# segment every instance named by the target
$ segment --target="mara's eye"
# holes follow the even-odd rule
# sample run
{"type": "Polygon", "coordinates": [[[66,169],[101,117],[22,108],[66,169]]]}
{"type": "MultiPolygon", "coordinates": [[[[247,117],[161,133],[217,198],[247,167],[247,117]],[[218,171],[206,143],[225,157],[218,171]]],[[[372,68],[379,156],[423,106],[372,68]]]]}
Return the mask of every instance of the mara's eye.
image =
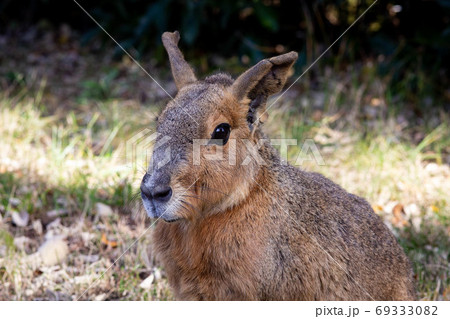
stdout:
{"type": "Polygon", "coordinates": [[[211,143],[219,145],[225,145],[227,142],[229,138],[231,127],[228,123],[222,123],[217,126],[214,130],[211,136],[211,143]]]}

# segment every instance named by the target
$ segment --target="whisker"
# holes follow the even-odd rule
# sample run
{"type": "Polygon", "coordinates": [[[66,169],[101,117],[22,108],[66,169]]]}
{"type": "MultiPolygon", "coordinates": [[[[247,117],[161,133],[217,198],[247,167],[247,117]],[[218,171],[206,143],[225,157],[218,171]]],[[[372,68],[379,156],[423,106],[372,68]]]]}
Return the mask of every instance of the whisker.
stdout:
{"type": "Polygon", "coordinates": [[[215,191],[228,196],[229,194],[219,190],[206,186],[202,185],[200,187],[203,189],[215,191]]]}
{"type": "Polygon", "coordinates": [[[189,204],[188,203],[181,200],[180,201],[180,207],[185,210],[188,214],[193,212],[193,211],[191,212],[185,205],[185,204],[189,204]]]}
{"type": "Polygon", "coordinates": [[[199,196],[193,195],[184,195],[184,197],[188,197],[198,199],[205,202],[208,202],[206,199],[199,196]]]}
{"type": "Polygon", "coordinates": [[[139,191],[135,192],[137,193],[132,194],[128,202],[128,204],[132,204],[133,203],[137,200],[139,200],[140,196],[141,195],[139,191]]]}
{"type": "Polygon", "coordinates": [[[146,168],[141,165],[140,164],[138,168],[141,173],[146,174],[147,172],[147,168],[146,168]]]}
{"type": "Polygon", "coordinates": [[[181,203],[188,205],[192,208],[193,211],[195,211],[195,207],[191,204],[184,200],[180,200],[181,203]]]}

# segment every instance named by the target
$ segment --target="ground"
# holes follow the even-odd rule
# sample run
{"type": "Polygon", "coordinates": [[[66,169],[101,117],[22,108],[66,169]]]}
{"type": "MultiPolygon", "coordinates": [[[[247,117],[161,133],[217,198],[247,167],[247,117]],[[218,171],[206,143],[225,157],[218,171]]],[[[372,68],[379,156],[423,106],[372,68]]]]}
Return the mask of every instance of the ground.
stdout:
{"type": "MultiPolygon", "coordinates": [[[[169,97],[129,58],[114,59],[113,50],[81,47],[76,37],[68,30],[38,32],[31,28],[19,38],[4,35],[0,40],[0,59],[0,203],[0,300],[173,300],[164,272],[153,256],[150,247],[151,222],[142,212],[138,189],[145,167],[146,156],[134,156],[140,149],[130,141],[139,133],[144,138],[152,132],[156,115],[169,97]],[[50,258],[56,251],[58,259],[50,258]]],[[[312,153],[307,151],[300,159],[302,169],[318,171],[353,193],[365,197],[394,233],[413,263],[419,300],[450,300],[450,214],[448,194],[450,189],[450,116],[439,107],[439,97],[418,97],[414,103],[389,94],[388,80],[377,77],[376,62],[370,60],[343,68],[318,63],[311,76],[304,76],[268,110],[269,117],[264,126],[270,137],[297,139],[297,146],[289,146],[286,157],[294,164],[302,147],[313,140],[324,162],[311,161],[312,153]],[[411,103],[426,107],[426,115],[420,114],[411,103]]],[[[142,56],[142,66],[154,76],[170,94],[176,94],[167,67],[142,56]]],[[[229,61],[230,72],[242,71],[235,59],[229,61]]]]}

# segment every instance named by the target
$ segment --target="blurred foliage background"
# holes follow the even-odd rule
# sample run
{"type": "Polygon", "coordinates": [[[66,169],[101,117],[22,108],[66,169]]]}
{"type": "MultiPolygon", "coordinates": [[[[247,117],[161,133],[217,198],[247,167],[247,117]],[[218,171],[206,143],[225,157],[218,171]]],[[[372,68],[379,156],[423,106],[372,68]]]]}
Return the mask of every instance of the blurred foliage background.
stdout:
{"type": "MultiPolygon", "coordinates": [[[[138,58],[147,52],[159,62],[166,60],[160,39],[161,34],[168,30],[179,30],[182,35],[181,44],[188,57],[204,72],[211,67],[221,66],[223,61],[213,58],[218,55],[225,58],[238,57],[245,63],[253,63],[265,57],[293,50],[300,52],[300,59],[296,66],[298,71],[313,61],[359,17],[374,1],[344,0],[288,1],[278,0],[224,1],[202,0],[191,1],[173,0],[147,1],[137,0],[94,1],[78,0],[80,4],[126,49],[138,58]]],[[[400,94],[403,99],[413,100],[418,96],[429,95],[446,97],[445,107],[449,106],[450,26],[450,0],[422,0],[410,1],[400,0],[396,1],[379,1],[363,17],[363,23],[357,23],[332,50],[333,54],[326,55],[324,63],[334,62],[338,68],[344,68],[347,64],[369,59],[375,59],[379,75],[389,79],[391,94],[400,94]]],[[[30,0],[18,1],[7,0],[0,4],[0,19],[3,31],[39,24],[49,27],[65,24],[78,31],[84,44],[100,39],[105,43],[110,43],[108,36],[72,1],[42,0],[30,0]]],[[[117,58],[124,53],[116,47],[117,58]]],[[[308,76],[314,77],[314,70],[308,76]]]]}

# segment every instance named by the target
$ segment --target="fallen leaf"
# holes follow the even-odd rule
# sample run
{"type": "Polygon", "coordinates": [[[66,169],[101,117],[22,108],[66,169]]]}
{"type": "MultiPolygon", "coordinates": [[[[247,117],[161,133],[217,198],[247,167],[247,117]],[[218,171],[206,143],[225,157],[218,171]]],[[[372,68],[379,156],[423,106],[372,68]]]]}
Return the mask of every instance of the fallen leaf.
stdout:
{"type": "Polygon", "coordinates": [[[15,207],[19,206],[21,202],[20,199],[16,198],[13,198],[13,197],[9,199],[9,204],[14,207],[15,207]]]}
{"type": "Polygon", "coordinates": [[[108,239],[105,233],[103,233],[101,238],[101,242],[105,245],[110,247],[113,248],[117,247],[118,245],[117,241],[113,241],[109,240],[108,239]]]}
{"type": "Polygon", "coordinates": [[[422,220],[420,208],[415,204],[411,204],[404,207],[404,211],[408,220],[410,221],[415,230],[419,231],[422,223],[422,220]]]}
{"type": "Polygon", "coordinates": [[[16,247],[20,250],[25,250],[26,246],[31,244],[33,241],[29,238],[25,236],[19,236],[21,237],[16,237],[13,242],[15,246],[16,247]]]}
{"type": "Polygon", "coordinates": [[[403,208],[405,207],[401,204],[399,203],[395,205],[393,209],[393,213],[395,217],[400,217],[404,215],[405,214],[403,208]]]}
{"type": "Polygon", "coordinates": [[[408,225],[408,221],[405,218],[404,206],[402,204],[398,203],[393,207],[392,212],[393,212],[392,223],[398,227],[403,227],[407,225],[408,225]]]}
{"type": "Polygon", "coordinates": [[[53,209],[55,210],[48,211],[46,214],[48,218],[55,218],[63,215],[69,213],[65,210],[61,209],[53,209]]]}
{"type": "Polygon", "coordinates": [[[96,237],[97,236],[93,233],[86,232],[82,232],[81,234],[81,238],[83,241],[85,246],[87,246],[91,240],[95,239],[96,237]]]}
{"type": "Polygon", "coordinates": [[[434,163],[429,163],[425,166],[425,170],[431,174],[431,175],[435,175],[438,174],[440,169],[438,164],[434,163]]]}
{"type": "Polygon", "coordinates": [[[381,100],[378,98],[372,98],[370,102],[371,106],[372,106],[376,107],[381,105],[381,100]]]}
{"type": "Polygon", "coordinates": [[[430,209],[431,207],[431,209],[434,213],[438,213],[439,212],[439,208],[437,206],[433,205],[431,205],[430,209]]]}
{"type": "Polygon", "coordinates": [[[408,218],[419,217],[420,215],[420,211],[419,207],[415,204],[414,203],[409,205],[408,205],[404,207],[404,211],[406,215],[408,218]]]}
{"type": "Polygon", "coordinates": [[[29,256],[29,263],[36,268],[41,265],[48,266],[53,266],[63,262],[67,258],[69,251],[67,244],[61,237],[54,237],[44,242],[39,248],[37,252],[29,256]]]}
{"type": "Polygon", "coordinates": [[[101,294],[95,297],[94,300],[97,301],[102,301],[106,299],[107,295],[104,293],[102,294],[101,294]]]}
{"type": "Polygon", "coordinates": [[[29,215],[28,213],[24,211],[20,213],[16,212],[18,211],[13,211],[12,214],[11,213],[13,223],[18,227],[26,227],[29,221],[29,215]]]}
{"type": "Polygon", "coordinates": [[[88,263],[93,263],[99,260],[99,255],[81,255],[83,254],[79,255],[80,259],[85,262],[88,263]]]}
{"type": "Polygon", "coordinates": [[[377,213],[383,211],[383,210],[382,206],[378,205],[373,205],[372,207],[376,214],[377,213]]]}
{"type": "Polygon", "coordinates": [[[95,211],[98,216],[103,217],[109,217],[113,215],[113,211],[111,207],[105,204],[101,203],[96,203],[95,206],[95,211]]]}
{"type": "Polygon", "coordinates": [[[147,278],[143,280],[139,286],[144,289],[150,289],[152,287],[152,283],[153,283],[155,277],[154,274],[150,274],[147,278]]]}
{"type": "Polygon", "coordinates": [[[76,276],[73,280],[75,284],[81,284],[79,285],[86,284],[90,284],[98,278],[97,275],[93,274],[87,274],[89,275],[76,276]]]}
{"type": "Polygon", "coordinates": [[[42,224],[40,220],[37,220],[33,221],[32,225],[33,229],[38,235],[42,235],[43,233],[43,228],[42,224]]]}
{"type": "Polygon", "coordinates": [[[159,281],[162,277],[161,271],[159,269],[155,267],[153,270],[153,271],[155,278],[156,281],[159,281]]]}

